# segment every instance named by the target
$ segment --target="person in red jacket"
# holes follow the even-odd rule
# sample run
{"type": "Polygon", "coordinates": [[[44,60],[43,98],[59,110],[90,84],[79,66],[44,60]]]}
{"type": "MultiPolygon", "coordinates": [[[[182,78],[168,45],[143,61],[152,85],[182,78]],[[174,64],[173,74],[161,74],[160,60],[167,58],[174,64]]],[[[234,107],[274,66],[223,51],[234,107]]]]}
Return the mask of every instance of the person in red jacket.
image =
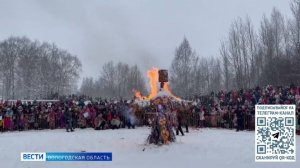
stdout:
{"type": "Polygon", "coordinates": [[[51,109],[51,110],[48,116],[49,120],[48,118],[49,122],[49,125],[50,129],[55,129],[56,114],[55,114],[54,110],[51,109]]]}

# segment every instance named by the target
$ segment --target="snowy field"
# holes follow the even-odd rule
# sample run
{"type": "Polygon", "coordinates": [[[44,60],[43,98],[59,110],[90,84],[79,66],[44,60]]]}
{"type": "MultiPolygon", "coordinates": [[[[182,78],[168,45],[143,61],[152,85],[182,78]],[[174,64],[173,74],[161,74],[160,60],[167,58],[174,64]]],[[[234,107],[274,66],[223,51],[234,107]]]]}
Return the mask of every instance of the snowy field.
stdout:
{"type": "Polygon", "coordinates": [[[152,145],[145,145],[145,140],[151,130],[145,127],[134,129],[127,129],[96,131],[92,129],[86,129],[82,130],[78,129],[73,133],[68,133],[61,129],[55,130],[28,131],[24,132],[16,132],[0,133],[0,167],[5,168],[37,168],[48,167],[63,168],[67,167],[78,168],[85,167],[90,168],[99,167],[115,168],[197,168],[201,167],[210,168],[251,168],[255,167],[268,168],[299,168],[300,162],[300,136],[297,136],[297,162],[291,163],[258,163],[254,162],[254,132],[235,132],[234,130],[212,129],[192,130],[184,136],[177,136],[177,142],[172,144],[159,147],[152,145]],[[82,152],[80,151],[95,152],[113,152],[113,162],[20,162],[20,152],[82,152]]]}

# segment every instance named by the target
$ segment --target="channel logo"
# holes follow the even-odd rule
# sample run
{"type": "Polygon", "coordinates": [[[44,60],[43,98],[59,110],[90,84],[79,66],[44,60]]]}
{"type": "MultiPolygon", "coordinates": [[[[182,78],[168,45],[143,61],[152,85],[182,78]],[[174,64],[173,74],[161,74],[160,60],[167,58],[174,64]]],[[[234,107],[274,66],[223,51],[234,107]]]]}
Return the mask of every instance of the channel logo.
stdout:
{"type": "Polygon", "coordinates": [[[91,152],[66,152],[22,152],[21,155],[21,161],[66,161],[112,161],[112,153],[110,152],[103,153],[91,152]]]}
{"type": "Polygon", "coordinates": [[[21,155],[21,161],[46,161],[46,153],[40,152],[36,153],[38,152],[22,152],[21,155]]]}

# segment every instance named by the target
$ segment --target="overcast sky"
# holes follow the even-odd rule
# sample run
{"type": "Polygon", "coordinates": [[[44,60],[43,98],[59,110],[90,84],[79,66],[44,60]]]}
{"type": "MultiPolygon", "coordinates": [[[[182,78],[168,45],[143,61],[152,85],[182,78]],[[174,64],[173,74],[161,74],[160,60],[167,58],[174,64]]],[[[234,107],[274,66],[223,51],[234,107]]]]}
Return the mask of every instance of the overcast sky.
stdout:
{"type": "Polygon", "coordinates": [[[138,64],[146,74],[146,70],[154,66],[161,68],[169,68],[174,55],[175,49],[181,42],[185,35],[200,56],[214,56],[218,55],[220,40],[226,37],[230,24],[235,18],[249,16],[257,29],[264,13],[269,16],[273,7],[277,8],[287,17],[291,16],[289,0],[18,0],[0,0],[0,40],[4,40],[10,36],[26,36],[34,40],[53,42],[57,44],[59,47],[67,50],[71,53],[77,55],[83,64],[83,71],[80,76],[85,76],[98,77],[102,64],[110,60],[117,61],[122,61],[131,64],[138,64]]]}

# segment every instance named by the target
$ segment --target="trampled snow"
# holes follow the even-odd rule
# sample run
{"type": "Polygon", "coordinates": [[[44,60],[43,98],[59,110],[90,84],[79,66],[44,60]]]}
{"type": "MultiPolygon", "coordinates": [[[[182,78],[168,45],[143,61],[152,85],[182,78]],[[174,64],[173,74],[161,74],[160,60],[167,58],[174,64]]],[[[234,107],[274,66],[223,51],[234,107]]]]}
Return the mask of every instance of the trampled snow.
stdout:
{"type": "Polygon", "coordinates": [[[48,167],[63,168],[68,167],[77,168],[82,167],[97,168],[101,167],[114,168],[195,168],[199,167],[212,168],[251,168],[255,167],[268,168],[294,168],[299,167],[300,145],[299,135],[297,138],[297,162],[291,163],[256,163],[254,160],[254,132],[242,131],[244,132],[235,132],[234,130],[216,129],[199,129],[201,130],[192,129],[183,136],[177,136],[177,142],[159,147],[154,145],[146,145],[145,141],[151,130],[145,126],[134,129],[103,130],[97,131],[90,129],[78,129],[74,132],[67,133],[64,129],[32,131],[0,133],[0,167],[5,168],[35,168],[48,167]],[[20,162],[20,152],[82,152],[80,151],[93,152],[112,152],[113,156],[112,162],[20,162]]]}

